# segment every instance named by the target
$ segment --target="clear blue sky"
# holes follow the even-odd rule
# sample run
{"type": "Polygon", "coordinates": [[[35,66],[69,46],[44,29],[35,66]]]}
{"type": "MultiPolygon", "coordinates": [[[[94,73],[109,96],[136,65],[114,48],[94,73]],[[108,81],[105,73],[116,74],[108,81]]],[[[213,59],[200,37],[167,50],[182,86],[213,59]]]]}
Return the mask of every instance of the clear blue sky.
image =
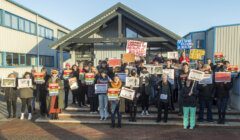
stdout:
{"type": "Polygon", "coordinates": [[[37,12],[42,15],[51,19],[71,29],[74,29],[112,6],[118,2],[120,2],[154,21],[181,36],[185,35],[192,31],[204,30],[217,25],[233,24],[240,23],[240,0],[14,0],[17,2],[37,12]]]}

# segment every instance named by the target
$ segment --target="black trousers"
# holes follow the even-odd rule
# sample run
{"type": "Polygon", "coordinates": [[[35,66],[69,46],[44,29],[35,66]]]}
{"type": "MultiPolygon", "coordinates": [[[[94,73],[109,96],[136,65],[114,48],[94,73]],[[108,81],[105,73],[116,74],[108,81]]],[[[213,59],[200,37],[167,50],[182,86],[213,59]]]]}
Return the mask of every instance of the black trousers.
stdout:
{"type": "Polygon", "coordinates": [[[85,105],[85,97],[87,94],[87,87],[82,85],[79,87],[79,95],[78,93],[79,99],[78,97],[79,101],[78,99],[79,105],[85,105]]]}
{"type": "Polygon", "coordinates": [[[97,111],[98,107],[98,96],[94,95],[96,96],[90,97],[89,96],[90,108],[90,112],[94,112],[97,111]]]}
{"type": "Polygon", "coordinates": [[[40,114],[43,116],[48,114],[47,107],[46,99],[47,97],[47,91],[41,91],[39,95],[40,109],[40,114]]]}
{"type": "Polygon", "coordinates": [[[13,112],[13,116],[16,116],[16,108],[17,100],[8,101],[7,99],[6,104],[7,102],[7,108],[9,116],[10,117],[12,112],[13,112]]]}
{"type": "Polygon", "coordinates": [[[32,112],[32,105],[31,107],[32,98],[21,98],[22,103],[21,112],[22,113],[24,113],[26,108],[27,105],[28,113],[30,113],[32,112]]]}
{"type": "Polygon", "coordinates": [[[79,98],[78,94],[80,93],[78,91],[80,90],[76,89],[76,90],[72,90],[72,93],[73,97],[72,95],[73,100],[72,98],[73,103],[77,103],[75,102],[80,100],[77,98],[79,98]]]}
{"type": "Polygon", "coordinates": [[[65,105],[65,109],[68,105],[68,101],[69,89],[70,88],[66,87],[64,89],[65,93],[65,97],[64,101],[65,105]]]}
{"type": "Polygon", "coordinates": [[[142,100],[141,98],[142,102],[142,110],[147,110],[148,112],[149,104],[149,95],[146,95],[145,88],[145,87],[144,85],[142,92],[142,96],[141,94],[142,98],[141,96],[142,100]]]}
{"type": "Polygon", "coordinates": [[[161,101],[158,101],[158,116],[157,120],[160,121],[162,120],[162,111],[164,108],[164,121],[167,121],[168,117],[168,108],[169,104],[161,101]]]}
{"type": "Polygon", "coordinates": [[[122,116],[119,110],[119,105],[117,105],[114,111],[115,112],[111,112],[111,120],[112,124],[111,124],[113,128],[115,125],[115,117],[117,113],[118,121],[118,127],[121,127],[121,120],[122,116]]]}
{"type": "Polygon", "coordinates": [[[135,101],[131,101],[130,104],[129,108],[130,106],[129,110],[130,114],[130,119],[128,120],[132,121],[136,121],[136,117],[137,107],[137,102],[135,101]]]}

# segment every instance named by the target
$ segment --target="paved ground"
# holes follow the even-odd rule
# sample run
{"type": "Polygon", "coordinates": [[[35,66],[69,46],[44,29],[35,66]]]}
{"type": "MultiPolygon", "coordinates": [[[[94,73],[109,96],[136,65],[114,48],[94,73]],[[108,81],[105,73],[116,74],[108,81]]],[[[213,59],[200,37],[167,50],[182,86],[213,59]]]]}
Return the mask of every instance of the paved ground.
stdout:
{"type": "Polygon", "coordinates": [[[164,140],[211,140],[215,139],[220,140],[236,140],[240,138],[239,128],[234,128],[210,127],[212,128],[204,127],[200,127],[193,130],[185,130],[180,127],[176,126],[134,126],[128,125],[124,126],[120,129],[116,128],[113,129],[108,126],[110,125],[97,125],[67,124],[58,124],[38,123],[34,123],[30,121],[21,121],[18,119],[7,122],[0,122],[0,139],[3,140],[7,139],[20,140],[36,140],[40,139],[49,140],[62,139],[60,140],[99,139],[107,139],[111,140],[116,139],[127,139],[132,140],[138,139],[143,140],[147,139],[164,140]]]}

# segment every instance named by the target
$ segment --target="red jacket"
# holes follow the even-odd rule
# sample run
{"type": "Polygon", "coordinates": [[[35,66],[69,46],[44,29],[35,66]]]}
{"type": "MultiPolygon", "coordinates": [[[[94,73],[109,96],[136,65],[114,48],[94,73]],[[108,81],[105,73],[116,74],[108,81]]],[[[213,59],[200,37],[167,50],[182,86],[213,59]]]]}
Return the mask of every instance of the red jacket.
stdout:
{"type": "Polygon", "coordinates": [[[190,63],[190,59],[187,57],[185,57],[185,59],[181,56],[179,59],[180,64],[181,63],[185,61],[185,62],[190,63]]]}

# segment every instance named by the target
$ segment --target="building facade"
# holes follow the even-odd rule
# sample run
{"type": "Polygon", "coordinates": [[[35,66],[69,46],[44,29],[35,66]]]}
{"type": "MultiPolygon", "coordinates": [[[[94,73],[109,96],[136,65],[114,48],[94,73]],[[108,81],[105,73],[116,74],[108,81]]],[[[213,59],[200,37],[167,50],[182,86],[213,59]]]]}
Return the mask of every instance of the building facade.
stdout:
{"type": "Polygon", "coordinates": [[[58,56],[58,51],[50,49],[48,46],[65,35],[71,31],[69,29],[41,15],[13,1],[9,0],[0,0],[0,72],[1,76],[5,76],[11,72],[19,73],[19,77],[26,71],[30,71],[34,67],[39,69],[43,66],[47,67],[48,69],[59,66],[58,56]]]}
{"type": "Polygon", "coordinates": [[[184,36],[184,38],[191,39],[194,44],[194,48],[205,49],[206,52],[205,59],[208,58],[214,59],[214,53],[217,52],[223,52],[224,55],[226,60],[228,60],[231,64],[240,66],[240,54],[239,56],[240,48],[240,24],[235,24],[231,25],[215,26],[209,29],[203,31],[191,32],[188,34],[184,36]]]}

